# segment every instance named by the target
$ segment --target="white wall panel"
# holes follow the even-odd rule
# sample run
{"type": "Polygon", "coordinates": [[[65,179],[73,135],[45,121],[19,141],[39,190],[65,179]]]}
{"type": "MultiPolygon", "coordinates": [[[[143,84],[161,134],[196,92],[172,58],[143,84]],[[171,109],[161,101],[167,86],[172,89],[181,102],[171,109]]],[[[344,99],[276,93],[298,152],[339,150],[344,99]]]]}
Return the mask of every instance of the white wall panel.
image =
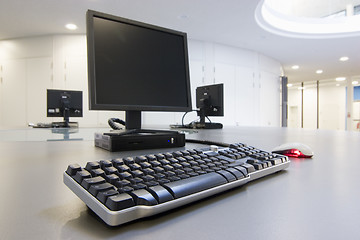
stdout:
{"type": "Polygon", "coordinates": [[[238,104],[236,101],[236,96],[237,92],[236,85],[236,67],[233,65],[218,63],[216,63],[215,68],[215,83],[224,83],[224,117],[209,117],[214,122],[220,122],[224,124],[224,125],[233,126],[236,124],[236,109],[238,108],[238,104]]]}
{"type": "Polygon", "coordinates": [[[2,75],[1,90],[1,109],[2,113],[1,124],[7,127],[24,127],[27,125],[26,92],[27,85],[26,82],[26,60],[22,59],[15,60],[8,60],[3,62],[2,67],[3,71],[2,75]]]}
{"type": "Polygon", "coordinates": [[[279,106],[280,102],[279,100],[280,90],[280,84],[279,75],[263,71],[262,71],[260,77],[261,88],[260,89],[260,122],[262,126],[280,126],[280,110],[279,106]]]}
{"type": "Polygon", "coordinates": [[[47,96],[46,89],[53,88],[52,73],[52,58],[48,57],[41,58],[31,58],[26,60],[27,67],[26,68],[27,94],[26,109],[27,107],[27,122],[32,123],[47,122],[48,120],[46,116],[47,114],[47,109],[46,102],[47,96]]]}
{"type": "Polygon", "coordinates": [[[235,95],[235,99],[237,106],[235,110],[236,114],[236,125],[243,126],[254,126],[259,124],[259,119],[255,116],[258,116],[259,109],[258,104],[259,106],[258,89],[259,88],[255,88],[254,75],[254,69],[248,67],[236,66],[236,76],[235,87],[236,91],[235,95]]]}

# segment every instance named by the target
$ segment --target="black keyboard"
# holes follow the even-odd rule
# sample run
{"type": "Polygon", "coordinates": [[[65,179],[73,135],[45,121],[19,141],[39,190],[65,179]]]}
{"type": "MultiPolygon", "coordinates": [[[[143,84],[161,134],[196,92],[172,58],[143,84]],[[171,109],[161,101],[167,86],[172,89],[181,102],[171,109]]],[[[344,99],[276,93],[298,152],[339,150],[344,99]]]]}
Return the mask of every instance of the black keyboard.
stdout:
{"type": "Polygon", "coordinates": [[[65,184],[92,210],[108,225],[114,226],[160,213],[242,185],[248,182],[284,169],[288,167],[290,162],[286,156],[270,153],[241,143],[237,143],[222,147],[213,146],[202,149],[193,149],[132,157],[119,158],[89,162],[83,167],[77,164],[70,164],[63,175],[65,184]]]}

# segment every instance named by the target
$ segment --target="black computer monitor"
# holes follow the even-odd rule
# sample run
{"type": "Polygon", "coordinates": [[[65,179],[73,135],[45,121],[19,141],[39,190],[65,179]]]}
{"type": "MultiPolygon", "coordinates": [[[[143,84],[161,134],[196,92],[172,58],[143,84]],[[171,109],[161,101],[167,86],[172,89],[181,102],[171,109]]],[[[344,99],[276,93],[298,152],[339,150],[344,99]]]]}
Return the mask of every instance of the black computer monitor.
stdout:
{"type": "Polygon", "coordinates": [[[222,128],[222,123],[207,122],[204,120],[210,116],[224,116],[224,105],[223,88],[223,84],[212,84],[214,85],[201,86],[196,88],[196,105],[198,109],[197,113],[200,118],[200,122],[196,123],[195,126],[197,128],[208,128],[213,129],[222,128]]]}
{"type": "Polygon", "coordinates": [[[69,117],[83,117],[82,100],[82,91],[66,90],[47,89],[47,117],[63,117],[64,121],[62,122],[53,122],[53,127],[66,127],[77,126],[77,123],[69,121],[69,117]]]}
{"type": "Polygon", "coordinates": [[[89,110],[117,110],[126,111],[126,129],[141,129],[141,111],[157,111],[186,112],[191,110],[191,100],[187,40],[186,33],[168,29],[103,13],[88,10],[87,17],[88,76],[89,96],[89,110]]]}

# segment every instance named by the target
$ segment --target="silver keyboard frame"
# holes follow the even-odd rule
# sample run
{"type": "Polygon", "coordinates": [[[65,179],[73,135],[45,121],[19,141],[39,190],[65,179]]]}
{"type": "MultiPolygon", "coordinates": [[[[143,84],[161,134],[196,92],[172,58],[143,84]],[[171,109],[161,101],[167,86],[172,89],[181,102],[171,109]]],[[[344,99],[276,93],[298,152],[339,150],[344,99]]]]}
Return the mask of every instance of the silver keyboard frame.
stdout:
{"type": "Polygon", "coordinates": [[[277,165],[269,167],[250,173],[247,177],[209,189],[186,196],[163,203],[152,206],[147,206],[139,205],[118,211],[111,211],[102,203],[92,195],[70,176],[65,171],[63,175],[63,182],[93,211],[107,224],[111,226],[117,226],[134,220],[151,216],[188,204],[231,189],[238,187],[247,183],[263,177],[285,169],[289,166],[290,162],[286,156],[286,161],[277,165]]]}

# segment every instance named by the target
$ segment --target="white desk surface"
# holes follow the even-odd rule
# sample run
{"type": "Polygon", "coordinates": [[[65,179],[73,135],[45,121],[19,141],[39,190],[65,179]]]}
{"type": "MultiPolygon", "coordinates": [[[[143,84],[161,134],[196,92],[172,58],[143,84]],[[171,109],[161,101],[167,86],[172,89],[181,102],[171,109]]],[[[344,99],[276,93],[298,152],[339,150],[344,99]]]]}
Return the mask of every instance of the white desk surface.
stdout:
{"type": "MultiPolygon", "coordinates": [[[[93,134],[106,129],[79,128],[77,132],[69,133],[45,129],[0,130],[0,162],[1,166],[0,181],[0,239],[142,239],[182,239],[274,239],[278,240],[301,239],[360,239],[360,132],[352,132],[317,130],[305,130],[281,128],[235,127],[221,130],[203,130],[196,133],[186,134],[188,138],[206,139],[232,143],[241,142],[269,151],[275,146],[288,142],[301,142],[311,146],[316,155],[311,159],[291,159],[290,167],[286,170],[224,193],[163,214],[117,227],[108,227],[91,213],[82,201],[63,184],[62,174],[70,163],[78,163],[83,166],[89,161],[173,150],[164,149],[130,152],[110,152],[94,147],[93,134]]],[[[198,147],[190,143],[187,148],[198,147]]]]}

